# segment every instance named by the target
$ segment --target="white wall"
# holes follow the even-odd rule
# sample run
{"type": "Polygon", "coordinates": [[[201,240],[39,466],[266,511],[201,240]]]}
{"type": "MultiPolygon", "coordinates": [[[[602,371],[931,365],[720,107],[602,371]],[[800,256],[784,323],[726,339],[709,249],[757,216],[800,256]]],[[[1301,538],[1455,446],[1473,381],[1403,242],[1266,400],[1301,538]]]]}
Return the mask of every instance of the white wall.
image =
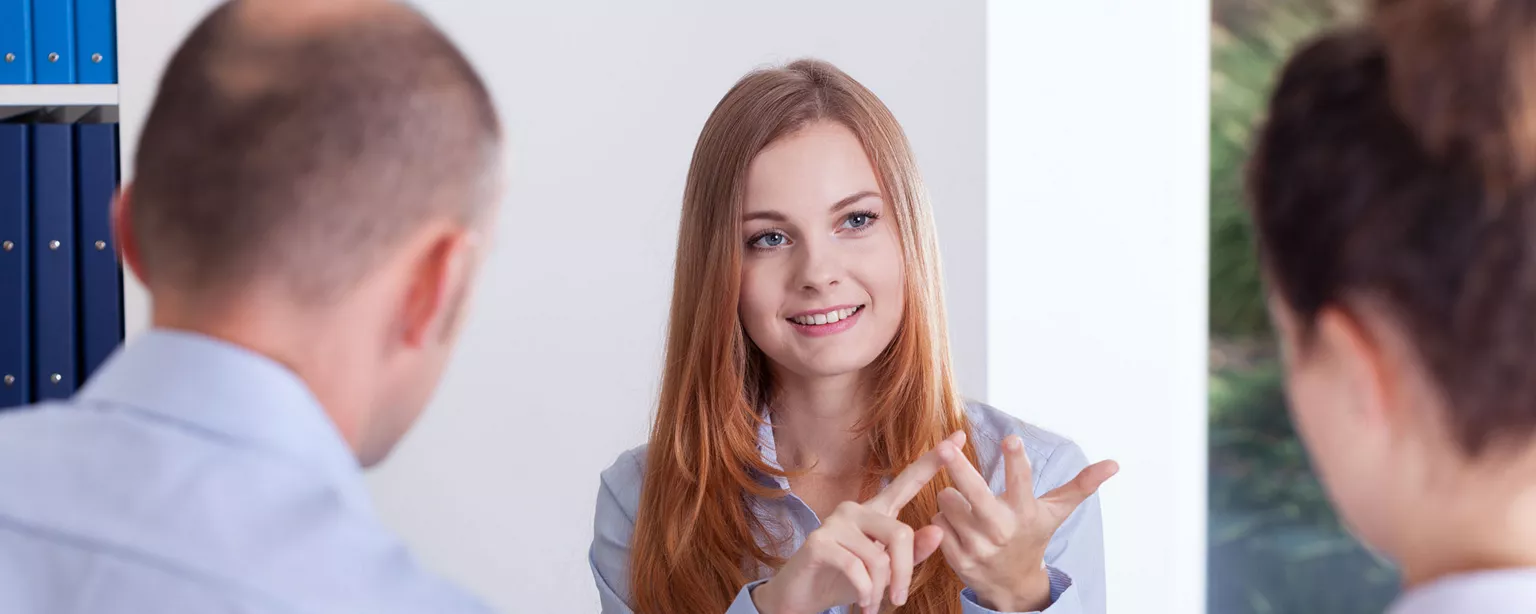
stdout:
{"type": "Polygon", "coordinates": [[[1208,37],[1209,8],[1206,0],[1079,0],[1048,2],[988,1],[987,369],[991,400],[1000,407],[1078,440],[1092,458],[1115,457],[1124,469],[1103,488],[1110,612],[1194,613],[1204,611],[1206,482],[1206,342],[1208,37]]]}
{"type": "MultiPolygon", "coordinates": [[[[936,205],[946,267],[953,337],[963,387],[973,396],[985,396],[984,232],[985,148],[983,1],[789,1],[763,5],[698,0],[651,2],[487,2],[483,0],[429,0],[419,3],[462,45],[493,88],[512,142],[511,189],[494,251],[463,344],[427,417],[371,482],[381,512],[416,548],[428,564],[475,590],[506,611],[596,611],[596,598],[585,560],[598,475],[620,451],[643,442],[656,391],[681,191],[694,140],[712,107],[741,74],[757,66],[812,54],[835,62],[879,94],[908,130],[936,205]]],[[[121,0],[119,7],[124,155],[130,157],[162,64],[211,1],[204,0],[121,0]]],[[[127,293],[129,332],[143,330],[144,295],[135,285],[127,293]]]]}

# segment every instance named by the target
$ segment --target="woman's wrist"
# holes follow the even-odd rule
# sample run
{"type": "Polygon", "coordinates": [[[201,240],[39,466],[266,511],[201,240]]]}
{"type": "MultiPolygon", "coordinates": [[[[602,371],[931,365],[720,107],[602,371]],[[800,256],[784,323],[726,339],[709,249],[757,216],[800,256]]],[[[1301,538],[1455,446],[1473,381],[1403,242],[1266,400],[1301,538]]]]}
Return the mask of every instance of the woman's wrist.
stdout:
{"type": "Polygon", "coordinates": [[[773,586],[772,580],[770,580],[750,589],[750,597],[754,606],[760,614],[780,614],[780,602],[773,586]]]}
{"type": "Polygon", "coordinates": [[[980,606],[999,612],[1032,612],[1044,610],[1052,604],[1050,579],[1046,568],[1042,566],[1026,574],[1011,584],[985,587],[972,586],[980,606]]]}

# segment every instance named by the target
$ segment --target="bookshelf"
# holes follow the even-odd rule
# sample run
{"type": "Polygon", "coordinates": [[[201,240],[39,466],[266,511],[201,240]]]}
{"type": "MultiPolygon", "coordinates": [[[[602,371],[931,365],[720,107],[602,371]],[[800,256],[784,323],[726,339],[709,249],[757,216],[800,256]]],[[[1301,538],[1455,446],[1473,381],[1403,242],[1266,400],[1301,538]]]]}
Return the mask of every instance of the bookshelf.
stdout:
{"type": "Polygon", "coordinates": [[[20,85],[6,84],[0,86],[0,121],[38,111],[47,111],[52,115],[73,121],[93,111],[100,111],[97,115],[101,121],[117,122],[118,86],[114,84],[28,84],[20,85]]]}
{"type": "Polygon", "coordinates": [[[40,84],[25,84],[23,85],[0,85],[0,107],[12,108],[17,107],[87,107],[116,106],[118,102],[118,86],[114,84],[64,84],[60,85],[40,84]]]}
{"type": "MultiPolygon", "coordinates": [[[[0,331],[5,340],[4,380],[0,380],[0,404],[7,407],[33,401],[62,398],[73,393],[122,339],[121,270],[114,253],[101,253],[112,241],[108,211],[120,170],[116,129],[120,88],[115,84],[85,83],[62,84],[0,83],[0,126],[4,127],[6,174],[4,194],[0,198],[0,229],[22,246],[22,255],[10,254],[0,274],[9,295],[19,279],[24,286],[21,296],[5,296],[5,321],[13,326],[20,316],[27,331],[17,336],[0,331]],[[20,353],[27,364],[19,369],[15,357],[18,345],[31,348],[20,353]],[[31,238],[15,234],[18,221],[28,227],[31,238]],[[53,238],[51,251],[39,248],[45,236],[53,238]],[[78,246],[95,242],[96,250],[78,246]],[[25,380],[19,389],[14,386],[18,379],[25,380]]],[[[13,251],[9,239],[5,251],[13,251]]]]}

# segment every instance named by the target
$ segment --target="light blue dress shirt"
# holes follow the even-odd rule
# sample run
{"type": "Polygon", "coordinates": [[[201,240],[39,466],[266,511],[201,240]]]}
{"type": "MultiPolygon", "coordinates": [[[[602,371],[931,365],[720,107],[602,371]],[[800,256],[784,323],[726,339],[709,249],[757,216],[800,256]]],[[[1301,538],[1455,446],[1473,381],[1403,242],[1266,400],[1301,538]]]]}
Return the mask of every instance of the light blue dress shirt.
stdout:
{"type": "Polygon", "coordinates": [[[274,613],[487,613],[474,599],[421,571],[405,547],[375,518],[356,458],[302,381],[278,363],[235,346],[187,332],[153,331],[136,339],[110,359],[73,399],[0,413],[0,612],[21,614],[274,613]]]}
{"type": "MultiPolygon", "coordinates": [[[[630,614],[629,555],[643,479],[646,445],[623,453],[602,475],[596,506],[594,536],[589,556],[604,614],[630,614]]],[[[1105,594],[1101,508],[1096,494],[1083,503],[1054,535],[1045,554],[1051,581],[1052,604],[1044,612],[1051,614],[1104,614],[1105,594]]],[[[979,403],[967,407],[980,468],[995,494],[1004,492],[1006,480],[1001,443],[1009,434],[1022,436],[1031,465],[1037,497],[1073,479],[1089,462],[1079,446],[1062,437],[1024,423],[996,409],[979,403]]],[[[784,498],[754,500],[758,513],[792,530],[791,549],[780,554],[787,556],[803,544],[805,537],[821,525],[814,512],[791,491],[784,498]]],[[[749,590],[766,580],[767,575],[743,587],[726,614],[758,614],[749,590]]],[[[759,446],[765,460],[778,467],[771,425],[765,423],[759,432],[759,446]]],[[[966,614],[989,614],[994,612],[981,606],[969,588],[956,596],[966,614]]],[[[788,480],[763,476],[769,483],[789,492],[788,480]]],[[[826,614],[847,614],[848,606],[829,609],[826,614]]]]}
{"type": "Polygon", "coordinates": [[[1529,614],[1536,611],[1536,567],[1463,573],[1446,577],[1406,591],[1388,610],[1389,614],[1529,614]]]}

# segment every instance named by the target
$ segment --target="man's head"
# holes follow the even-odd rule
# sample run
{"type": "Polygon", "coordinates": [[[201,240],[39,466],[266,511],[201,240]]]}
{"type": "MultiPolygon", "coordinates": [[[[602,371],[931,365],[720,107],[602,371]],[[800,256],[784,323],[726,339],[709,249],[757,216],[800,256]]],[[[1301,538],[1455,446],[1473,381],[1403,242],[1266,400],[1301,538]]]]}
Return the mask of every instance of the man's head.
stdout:
{"type": "Polygon", "coordinates": [[[184,42],[167,67],[136,152],[134,181],[120,200],[118,225],[126,260],[153,296],[156,325],[196,329],[242,343],[288,364],[310,385],[365,464],[380,461],[419,414],[440,377],[499,196],[501,127],[482,80],[454,45],[423,16],[401,5],[375,0],[318,2],[253,0],[227,3],[209,14],[184,42]]]}

